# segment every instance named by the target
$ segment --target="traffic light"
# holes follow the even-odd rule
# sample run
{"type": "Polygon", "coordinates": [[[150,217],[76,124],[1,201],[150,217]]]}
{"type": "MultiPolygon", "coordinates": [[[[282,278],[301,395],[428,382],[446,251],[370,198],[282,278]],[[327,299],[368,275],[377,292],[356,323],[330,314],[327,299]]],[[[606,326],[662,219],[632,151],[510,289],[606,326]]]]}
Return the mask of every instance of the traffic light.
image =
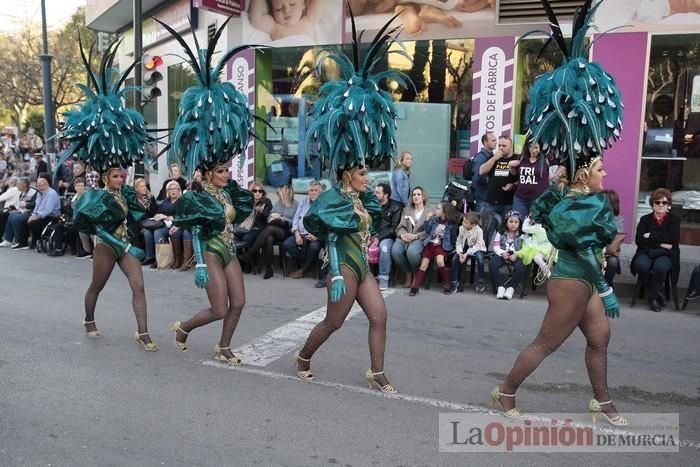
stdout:
{"type": "Polygon", "coordinates": [[[97,51],[101,53],[107,50],[107,49],[109,45],[109,33],[103,32],[97,32],[97,38],[96,36],[97,44],[97,51]]]}
{"type": "Polygon", "coordinates": [[[157,86],[158,82],[163,79],[163,74],[157,69],[164,64],[162,58],[159,56],[144,55],[142,61],[142,82],[143,86],[142,93],[146,102],[162,95],[161,91],[157,86]]]}

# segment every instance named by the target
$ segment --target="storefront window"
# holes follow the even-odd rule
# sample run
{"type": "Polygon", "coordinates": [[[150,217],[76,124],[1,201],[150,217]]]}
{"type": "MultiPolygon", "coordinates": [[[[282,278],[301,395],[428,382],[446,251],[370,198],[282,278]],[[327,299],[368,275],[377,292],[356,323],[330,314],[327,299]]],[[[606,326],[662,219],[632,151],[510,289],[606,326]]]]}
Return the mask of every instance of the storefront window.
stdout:
{"type": "MultiPolygon", "coordinates": [[[[321,167],[317,157],[307,153],[304,140],[310,110],[322,84],[314,72],[319,53],[323,53],[321,48],[295,47],[291,48],[275,48],[270,50],[271,86],[269,95],[258,96],[258,101],[265,107],[269,121],[277,132],[267,131],[267,144],[266,166],[283,161],[288,166],[291,177],[306,176],[333,178],[328,172],[328,167],[321,167]],[[300,163],[300,156],[305,159],[300,163]]],[[[376,67],[375,72],[380,72],[389,68],[401,70],[411,78],[416,89],[402,90],[396,82],[384,82],[382,86],[394,96],[395,101],[434,103],[448,103],[451,107],[451,123],[449,157],[468,156],[468,152],[462,155],[459,147],[468,146],[471,117],[472,71],[474,40],[465,39],[461,40],[440,40],[409,42],[404,43],[407,52],[413,58],[413,62],[398,54],[388,54],[386,62],[376,67]],[[466,143],[460,144],[463,139],[466,143]]],[[[369,167],[374,170],[391,170],[391,162],[386,162],[381,166],[369,167]]],[[[333,77],[333,62],[328,60],[326,73],[333,77]]],[[[352,57],[351,45],[343,45],[343,51],[352,57]]],[[[364,57],[364,49],[359,55],[364,57]]]]}
{"type": "Polygon", "coordinates": [[[179,103],[186,89],[191,86],[195,85],[198,81],[195,74],[187,64],[182,63],[169,66],[167,75],[168,81],[168,127],[173,128],[177,119],[179,103]]]}
{"type": "Polygon", "coordinates": [[[683,34],[679,35],[654,35],[651,39],[644,132],[640,181],[638,216],[647,213],[650,209],[646,200],[650,192],[659,187],[667,188],[673,192],[674,212],[682,217],[681,243],[700,245],[700,34],[683,34]]]}

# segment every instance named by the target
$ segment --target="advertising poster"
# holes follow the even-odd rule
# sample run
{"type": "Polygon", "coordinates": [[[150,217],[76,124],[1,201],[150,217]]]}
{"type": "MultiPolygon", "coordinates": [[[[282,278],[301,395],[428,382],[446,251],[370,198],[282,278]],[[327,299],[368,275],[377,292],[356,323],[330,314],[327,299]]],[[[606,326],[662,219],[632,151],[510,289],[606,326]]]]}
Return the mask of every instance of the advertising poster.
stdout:
{"type": "Polygon", "coordinates": [[[245,11],[241,13],[243,38],[243,43],[267,45],[279,47],[321,45],[328,44],[339,44],[342,39],[342,15],[344,0],[247,0],[245,4],[245,11]]]}
{"type": "MultiPolygon", "coordinates": [[[[251,112],[255,112],[255,51],[251,49],[247,49],[238,53],[227,63],[226,74],[227,81],[232,83],[237,90],[247,97],[249,107],[251,112]]],[[[248,146],[245,152],[246,161],[242,165],[240,155],[232,159],[229,169],[231,173],[230,178],[236,181],[240,186],[245,187],[254,180],[255,173],[255,151],[254,138],[250,136],[248,146]]]]}
{"type": "Polygon", "coordinates": [[[645,31],[697,31],[700,27],[700,0],[607,0],[601,5],[596,13],[595,24],[601,32],[616,28],[622,32],[645,31]]]}

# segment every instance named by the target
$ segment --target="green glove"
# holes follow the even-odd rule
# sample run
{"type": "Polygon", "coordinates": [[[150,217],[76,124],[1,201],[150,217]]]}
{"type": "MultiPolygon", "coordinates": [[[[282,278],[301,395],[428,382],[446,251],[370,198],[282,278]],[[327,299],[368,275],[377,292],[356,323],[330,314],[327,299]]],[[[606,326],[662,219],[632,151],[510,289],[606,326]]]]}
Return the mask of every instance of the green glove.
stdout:
{"type": "Polygon", "coordinates": [[[195,268],[195,283],[198,288],[206,288],[210,280],[207,270],[207,266],[204,260],[200,235],[201,226],[195,226],[192,231],[194,255],[196,263],[195,268]]]}
{"type": "Polygon", "coordinates": [[[605,280],[602,271],[602,267],[592,249],[590,247],[584,250],[579,250],[577,253],[581,261],[583,267],[586,280],[594,284],[602,300],[606,315],[610,318],[616,318],[620,316],[620,306],[617,298],[612,289],[605,280]]]}
{"type": "Polygon", "coordinates": [[[331,301],[335,303],[339,301],[342,296],[346,294],[347,291],[344,279],[340,271],[340,267],[336,247],[337,234],[331,232],[328,236],[329,265],[329,269],[332,275],[331,284],[331,301]]]}
{"type": "Polygon", "coordinates": [[[119,239],[99,225],[96,228],[96,233],[98,237],[110,246],[123,253],[128,253],[141,261],[146,257],[145,252],[141,249],[132,245],[125,241],[119,239]]]}

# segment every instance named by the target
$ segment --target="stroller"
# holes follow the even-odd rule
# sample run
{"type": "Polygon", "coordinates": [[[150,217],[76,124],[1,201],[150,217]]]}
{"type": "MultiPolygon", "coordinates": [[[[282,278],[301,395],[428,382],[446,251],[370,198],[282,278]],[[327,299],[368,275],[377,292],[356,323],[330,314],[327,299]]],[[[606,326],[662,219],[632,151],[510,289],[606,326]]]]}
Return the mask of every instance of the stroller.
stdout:
{"type": "Polygon", "coordinates": [[[42,231],[41,236],[37,242],[37,253],[45,253],[49,256],[62,256],[64,253],[63,234],[67,228],[68,221],[65,214],[59,216],[51,219],[46,225],[42,231]]]}
{"type": "Polygon", "coordinates": [[[443,193],[442,200],[451,203],[460,214],[460,217],[466,213],[475,209],[476,205],[471,187],[471,181],[462,182],[452,181],[447,185],[446,185],[443,193]]]}

